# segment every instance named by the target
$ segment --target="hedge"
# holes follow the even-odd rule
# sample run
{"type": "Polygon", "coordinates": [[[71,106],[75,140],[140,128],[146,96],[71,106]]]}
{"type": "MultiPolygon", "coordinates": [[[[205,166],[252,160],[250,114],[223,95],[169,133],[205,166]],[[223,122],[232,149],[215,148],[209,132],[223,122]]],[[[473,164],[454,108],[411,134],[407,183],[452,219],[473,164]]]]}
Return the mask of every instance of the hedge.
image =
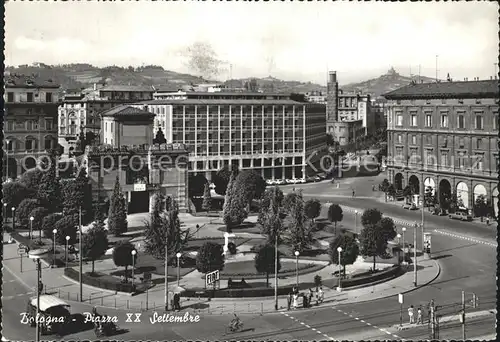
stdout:
{"type": "MultiPolygon", "coordinates": [[[[82,274],[82,282],[87,285],[105,289],[114,291],[132,293],[136,292],[137,286],[130,283],[122,283],[120,279],[116,279],[103,273],[96,272],[94,273],[100,277],[93,277],[86,273],[82,274]]],[[[66,268],[63,273],[72,280],[79,281],[79,272],[72,268],[66,268]]]]}
{"type": "MultiPolygon", "coordinates": [[[[233,289],[229,289],[215,290],[215,293],[213,290],[201,288],[199,289],[188,289],[181,294],[182,297],[193,297],[216,298],[233,298],[256,297],[269,297],[274,296],[274,287],[255,287],[257,288],[233,289]]],[[[292,292],[295,285],[287,285],[282,287],[278,287],[278,295],[287,295],[292,292]]],[[[303,283],[299,284],[299,290],[304,290],[315,287],[315,283],[309,282],[311,283],[303,283]]]]}
{"type": "MultiPolygon", "coordinates": [[[[242,273],[226,274],[220,273],[220,279],[224,280],[244,278],[249,279],[263,279],[267,277],[265,273],[254,274],[256,273],[242,273]]],[[[329,265],[313,264],[309,264],[305,266],[299,266],[299,275],[311,273],[316,272],[329,265]]],[[[284,272],[278,272],[278,277],[283,277],[292,276],[296,274],[296,270],[291,270],[284,272]]],[[[274,277],[274,271],[268,275],[271,277],[274,277]]],[[[203,275],[203,279],[205,278],[203,275]]]]}
{"type": "Polygon", "coordinates": [[[342,288],[345,288],[368,284],[382,280],[396,277],[402,274],[403,270],[400,265],[394,265],[394,266],[383,271],[368,275],[364,276],[347,279],[342,279],[341,284],[342,288]]]}

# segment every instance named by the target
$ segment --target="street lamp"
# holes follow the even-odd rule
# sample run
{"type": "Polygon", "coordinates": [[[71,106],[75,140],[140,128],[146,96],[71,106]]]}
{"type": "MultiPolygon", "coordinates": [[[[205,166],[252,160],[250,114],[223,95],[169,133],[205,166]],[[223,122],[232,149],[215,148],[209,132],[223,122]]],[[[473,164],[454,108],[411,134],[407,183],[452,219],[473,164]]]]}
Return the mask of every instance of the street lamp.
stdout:
{"type": "Polygon", "coordinates": [[[68,246],[70,238],[71,237],[67,235],[65,238],[66,238],[65,255],[66,265],[66,269],[68,266],[68,246]]]}
{"type": "Polygon", "coordinates": [[[400,256],[401,246],[400,242],[401,234],[398,233],[397,235],[398,243],[398,264],[400,264],[400,256]]]}
{"type": "Polygon", "coordinates": [[[34,218],[32,215],[30,218],[30,234],[29,236],[30,240],[32,239],[33,231],[33,222],[34,218]]]}
{"type": "Polygon", "coordinates": [[[180,286],[180,258],[182,254],[178,252],[176,255],[177,259],[177,286],[180,286]]]}
{"type": "Polygon", "coordinates": [[[13,207],[11,208],[12,218],[12,229],[14,232],[15,228],[15,207],[13,207]]]}
{"type": "Polygon", "coordinates": [[[6,219],[7,213],[7,203],[4,203],[3,206],[3,210],[4,224],[7,222],[7,217],[6,219]]]}
{"type": "Polygon", "coordinates": [[[133,265],[132,274],[132,287],[134,287],[134,283],[135,273],[134,275],[135,269],[135,255],[137,254],[136,250],[132,250],[131,252],[132,258],[132,267],[133,265]]]}
{"type": "Polygon", "coordinates": [[[56,237],[57,229],[53,229],[53,258],[52,267],[55,267],[56,249],[56,237]]]}
{"type": "Polygon", "coordinates": [[[355,211],[355,232],[357,235],[357,216],[359,212],[356,210],[355,211]]]}
{"type": "Polygon", "coordinates": [[[414,287],[417,287],[417,245],[416,247],[417,239],[417,233],[418,225],[415,221],[414,228],[414,259],[413,263],[414,267],[414,287]]]}
{"type": "Polygon", "coordinates": [[[295,251],[295,253],[294,253],[296,257],[296,281],[297,291],[298,289],[299,283],[298,266],[298,258],[300,254],[300,252],[299,251],[295,251]]]}
{"type": "Polygon", "coordinates": [[[403,263],[404,265],[406,261],[405,256],[405,235],[406,227],[403,227],[402,230],[402,237],[403,243],[402,241],[403,251],[403,263]]]}
{"type": "Polygon", "coordinates": [[[337,249],[338,253],[338,291],[341,291],[341,257],[342,247],[339,246],[337,249]]]}
{"type": "Polygon", "coordinates": [[[168,304],[169,300],[168,295],[168,234],[166,234],[165,237],[165,253],[164,268],[164,272],[165,276],[164,283],[165,288],[164,291],[164,299],[165,311],[168,311],[168,304]]]}
{"type": "Polygon", "coordinates": [[[36,342],[40,342],[40,333],[38,315],[39,317],[40,297],[40,293],[42,289],[41,287],[43,286],[41,281],[42,279],[40,258],[41,258],[48,253],[48,249],[36,249],[38,250],[29,251],[28,254],[29,258],[34,260],[36,264],[37,274],[37,283],[36,290],[37,294],[36,317],[35,321],[36,329],[36,342]]]}

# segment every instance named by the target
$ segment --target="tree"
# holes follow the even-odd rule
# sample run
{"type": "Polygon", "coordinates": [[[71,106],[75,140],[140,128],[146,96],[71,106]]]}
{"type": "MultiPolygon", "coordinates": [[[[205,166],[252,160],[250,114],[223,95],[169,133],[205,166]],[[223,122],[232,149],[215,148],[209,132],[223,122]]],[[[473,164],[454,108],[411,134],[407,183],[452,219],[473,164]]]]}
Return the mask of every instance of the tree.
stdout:
{"type": "Polygon", "coordinates": [[[44,164],[44,171],[40,181],[40,184],[37,191],[37,198],[42,202],[43,206],[47,208],[52,212],[57,212],[60,210],[61,202],[61,187],[57,173],[56,156],[54,152],[52,155],[50,155],[48,164],[44,164]]]}
{"type": "Polygon", "coordinates": [[[305,103],[309,101],[306,98],[305,94],[295,93],[291,93],[290,95],[290,99],[294,101],[301,102],[305,103]]]}
{"type": "Polygon", "coordinates": [[[162,127],[160,127],[154,139],[153,140],[153,144],[159,144],[157,145],[165,144],[167,142],[165,138],[165,136],[161,128],[162,127]]]}
{"type": "MultiPolygon", "coordinates": [[[[79,221],[78,215],[67,215],[58,220],[54,226],[53,229],[55,228],[57,230],[56,237],[56,243],[63,245],[66,243],[66,236],[70,236],[70,241],[76,241],[78,231],[78,227],[79,221]]],[[[52,232],[50,236],[54,235],[52,232]]]]}
{"type": "Polygon", "coordinates": [[[225,200],[223,208],[223,217],[227,232],[232,233],[232,228],[242,223],[248,214],[245,209],[246,205],[246,202],[244,198],[242,198],[242,194],[237,192],[236,187],[236,178],[237,180],[236,172],[233,171],[230,179],[226,193],[225,200]]]}
{"type": "Polygon", "coordinates": [[[414,192],[411,186],[407,185],[403,190],[403,195],[405,198],[406,202],[409,202],[414,192]]]}
{"type": "Polygon", "coordinates": [[[94,272],[95,268],[95,260],[97,260],[105,254],[108,248],[108,240],[106,231],[97,223],[86,233],[82,237],[82,257],[90,259],[92,262],[92,275],[94,272]]]}
{"type": "Polygon", "coordinates": [[[333,223],[334,223],[335,227],[335,233],[336,235],[337,223],[337,222],[341,222],[343,219],[343,211],[340,205],[336,204],[331,204],[328,210],[328,220],[333,223]]]}
{"type": "Polygon", "coordinates": [[[257,199],[261,198],[265,191],[267,184],[261,176],[252,170],[246,170],[238,173],[234,186],[235,192],[244,201],[250,206],[253,199],[257,199]]]}
{"type": "Polygon", "coordinates": [[[395,184],[390,184],[387,190],[387,195],[394,199],[394,198],[396,195],[396,189],[394,185],[395,184]]]}
{"type": "Polygon", "coordinates": [[[211,210],[212,205],[212,201],[210,192],[210,188],[208,184],[205,184],[205,186],[203,198],[202,208],[208,212],[211,210]]]}
{"type": "Polygon", "coordinates": [[[21,176],[19,180],[19,183],[23,185],[28,189],[30,189],[33,193],[34,196],[38,190],[39,185],[41,184],[41,180],[43,175],[43,173],[38,167],[28,170],[23,174],[21,176]]]}
{"type": "Polygon", "coordinates": [[[208,182],[205,176],[200,173],[199,174],[193,175],[189,175],[188,187],[188,191],[189,197],[202,196],[203,194],[204,187],[208,182]]]}
{"type": "Polygon", "coordinates": [[[15,213],[16,213],[16,219],[19,226],[25,228],[29,226],[29,220],[32,210],[40,206],[39,200],[35,199],[24,199],[19,205],[15,213]]]}
{"type": "Polygon", "coordinates": [[[377,224],[377,228],[382,236],[386,243],[387,245],[387,242],[392,240],[397,236],[396,227],[396,226],[392,218],[388,217],[382,217],[382,218],[377,224]]]}
{"type": "Polygon", "coordinates": [[[368,209],[364,211],[361,217],[361,222],[363,226],[370,225],[374,225],[378,223],[382,218],[382,214],[378,209],[374,208],[370,209],[368,209]]]}
{"type": "Polygon", "coordinates": [[[217,172],[214,176],[212,180],[215,186],[215,192],[220,195],[225,195],[226,193],[229,182],[231,175],[231,173],[226,165],[223,168],[218,171],[217,172]]]}
{"type": "Polygon", "coordinates": [[[52,232],[55,227],[56,223],[63,217],[62,214],[58,213],[50,213],[50,211],[49,210],[49,214],[43,218],[42,223],[42,228],[44,235],[44,237],[49,238],[51,238],[53,233],[52,232]]]}
{"type": "Polygon", "coordinates": [[[167,248],[168,254],[168,259],[172,258],[176,253],[182,251],[184,247],[192,236],[190,230],[181,230],[181,225],[178,216],[179,212],[177,202],[170,197],[165,197],[162,195],[156,195],[154,201],[153,210],[150,215],[150,220],[145,222],[144,244],[146,252],[155,258],[160,260],[165,259],[165,248],[167,248]]]}
{"type": "Polygon", "coordinates": [[[261,226],[261,233],[266,235],[268,243],[275,243],[275,239],[278,238],[278,243],[280,242],[279,238],[283,229],[283,220],[285,216],[282,209],[283,192],[277,187],[267,189],[263,197],[259,214],[258,222],[261,226]]]}
{"type": "Polygon", "coordinates": [[[213,242],[205,242],[199,250],[196,260],[196,269],[200,272],[206,274],[218,270],[222,270],[225,262],[223,252],[223,246],[213,242]]]}
{"type": "Polygon", "coordinates": [[[126,202],[123,194],[121,188],[118,176],[115,183],[114,191],[111,198],[108,219],[108,230],[116,236],[120,236],[122,234],[127,231],[127,221],[126,202]]]}
{"type": "Polygon", "coordinates": [[[380,185],[380,189],[385,195],[385,202],[387,202],[388,188],[389,190],[390,184],[388,180],[389,179],[384,179],[380,185]]]}
{"type": "Polygon", "coordinates": [[[42,207],[36,207],[31,211],[30,216],[34,218],[32,223],[33,227],[33,231],[38,230],[39,232],[39,237],[41,237],[41,234],[43,226],[43,221],[46,216],[49,215],[49,211],[46,208],[42,207]]]}
{"type": "Polygon", "coordinates": [[[292,209],[294,209],[295,202],[297,201],[298,193],[294,191],[289,193],[284,197],[283,204],[283,206],[284,210],[288,213],[290,213],[292,209]]]}
{"type": "Polygon", "coordinates": [[[305,214],[308,219],[311,219],[311,222],[314,223],[314,220],[320,215],[321,211],[321,202],[317,199],[310,199],[305,202],[304,208],[305,214]]]}
{"type": "Polygon", "coordinates": [[[129,242],[121,242],[114,248],[112,253],[112,257],[114,264],[118,267],[125,267],[125,282],[128,282],[128,266],[132,265],[137,264],[138,254],[136,249],[134,245],[129,242]],[[136,251],[136,255],[132,255],[132,251],[136,251]]]}
{"type": "MultiPolygon", "coordinates": [[[[275,269],[275,247],[271,244],[264,244],[258,249],[254,259],[257,272],[262,273],[266,273],[266,286],[269,287],[269,274],[274,273],[275,269]]],[[[278,272],[281,268],[280,257],[280,253],[278,251],[278,272]]]]}
{"type": "Polygon", "coordinates": [[[482,222],[483,222],[483,218],[488,215],[489,210],[488,206],[487,201],[484,195],[479,195],[476,199],[474,206],[474,209],[475,215],[480,217],[481,221],[482,222]]]}
{"type": "Polygon", "coordinates": [[[290,217],[291,219],[288,227],[289,239],[295,251],[303,252],[309,245],[313,241],[312,234],[312,227],[305,224],[307,219],[304,212],[304,200],[301,191],[298,191],[295,200],[292,205],[290,212],[290,217]]]}
{"type": "Polygon", "coordinates": [[[76,171],[76,178],[67,180],[63,184],[62,188],[63,206],[63,215],[70,215],[79,214],[80,207],[82,211],[82,223],[85,225],[91,221],[93,215],[92,210],[92,194],[86,171],[85,169],[80,167],[76,171]]]}
{"type": "Polygon", "coordinates": [[[25,199],[29,198],[33,198],[35,194],[30,188],[28,188],[23,184],[19,182],[15,181],[13,182],[5,183],[3,186],[3,202],[8,204],[7,209],[10,211],[12,207],[18,207],[21,202],[25,199]]]}
{"type": "Polygon", "coordinates": [[[379,256],[385,253],[386,247],[386,242],[384,236],[380,232],[376,224],[364,224],[359,238],[360,242],[360,253],[364,256],[369,257],[373,257],[373,271],[375,271],[376,263],[376,256],[379,256]]]}
{"type": "Polygon", "coordinates": [[[337,247],[342,247],[340,263],[343,267],[343,273],[345,278],[345,271],[346,265],[353,264],[356,260],[359,254],[359,247],[355,239],[352,235],[342,234],[336,237],[334,241],[330,244],[328,252],[331,260],[332,264],[337,265],[339,264],[337,247]]]}

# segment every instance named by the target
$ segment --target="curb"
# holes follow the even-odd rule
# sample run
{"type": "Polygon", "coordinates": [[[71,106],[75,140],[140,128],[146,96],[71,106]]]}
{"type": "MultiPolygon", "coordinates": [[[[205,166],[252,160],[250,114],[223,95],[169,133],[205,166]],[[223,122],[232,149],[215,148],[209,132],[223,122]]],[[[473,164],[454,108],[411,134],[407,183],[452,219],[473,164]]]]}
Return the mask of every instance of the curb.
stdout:
{"type": "Polygon", "coordinates": [[[402,292],[402,294],[404,294],[409,293],[422,287],[426,286],[431,283],[438,278],[441,272],[441,268],[439,262],[433,259],[431,259],[435,264],[438,270],[435,276],[429,281],[423,284],[417,286],[409,290],[402,292]]]}
{"type": "MultiPolygon", "coordinates": [[[[114,291],[93,286],[83,283],[83,285],[84,287],[103,292],[115,295],[120,295],[133,296],[133,294],[124,292],[114,291]]],[[[62,277],[71,282],[77,285],[79,285],[79,282],[75,281],[76,280],[70,278],[65,275],[62,275],[62,277]]]]}

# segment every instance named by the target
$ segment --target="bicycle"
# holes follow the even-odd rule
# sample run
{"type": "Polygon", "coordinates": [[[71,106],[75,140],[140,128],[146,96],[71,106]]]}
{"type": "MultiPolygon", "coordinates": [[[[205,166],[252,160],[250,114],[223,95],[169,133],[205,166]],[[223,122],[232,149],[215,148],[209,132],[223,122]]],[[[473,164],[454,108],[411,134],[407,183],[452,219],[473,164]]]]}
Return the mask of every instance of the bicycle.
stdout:
{"type": "Polygon", "coordinates": [[[230,332],[233,333],[237,332],[242,330],[243,326],[243,322],[242,322],[238,319],[233,319],[227,327],[226,329],[226,333],[230,332]]]}

